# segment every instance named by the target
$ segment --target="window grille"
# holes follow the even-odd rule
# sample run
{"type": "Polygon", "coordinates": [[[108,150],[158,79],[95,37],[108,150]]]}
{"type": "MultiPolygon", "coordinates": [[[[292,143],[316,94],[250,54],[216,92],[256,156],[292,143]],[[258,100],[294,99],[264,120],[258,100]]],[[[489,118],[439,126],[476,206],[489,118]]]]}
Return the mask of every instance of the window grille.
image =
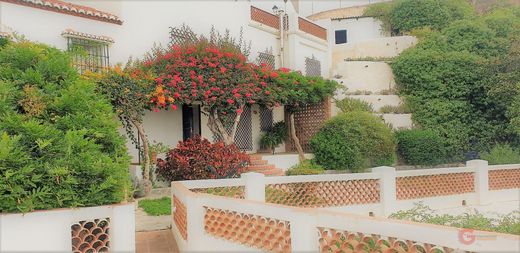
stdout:
{"type": "Polygon", "coordinates": [[[84,73],[85,71],[100,72],[107,68],[109,65],[109,53],[108,44],[102,42],[91,40],[79,38],[71,37],[67,37],[67,43],[69,51],[73,52],[73,65],[77,68],[80,73],[84,73]]]}
{"type": "Polygon", "coordinates": [[[170,27],[170,46],[175,45],[179,45],[195,43],[198,39],[197,40],[197,36],[190,27],[186,25],[182,25],[181,27],[170,27]]]}
{"type": "Polygon", "coordinates": [[[274,69],[275,67],[275,56],[270,52],[266,50],[266,52],[259,52],[256,60],[258,65],[263,64],[267,65],[270,69],[274,69]]]}
{"type": "Polygon", "coordinates": [[[306,57],[305,62],[306,75],[309,76],[321,76],[321,65],[320,61],[314,58],[314,55],[312,58],[306,57]]]}
{"type": "Polygon", "coordinates": [[[265,107],[261,107],[260,110],[260,125],[261,131],[268,131],[273,125],[273,116],[272,109],[270,109],[265,107]]]}
{"type": "MultiPolygon", "coordinates": [[[[251,108],[248,106],[243,108],[244,109],[240,118],[234,140],[237,147],[244,151],[253,151],[252,126],[252,115],[251,108]]],[[[222,137],[217,135],[213,135],[213,140],[214,142],[222,140],[222,137]]],[[[228,133],[230,133],[233,121],[228,123],[230,124],[226,126],[228,133]]]]}

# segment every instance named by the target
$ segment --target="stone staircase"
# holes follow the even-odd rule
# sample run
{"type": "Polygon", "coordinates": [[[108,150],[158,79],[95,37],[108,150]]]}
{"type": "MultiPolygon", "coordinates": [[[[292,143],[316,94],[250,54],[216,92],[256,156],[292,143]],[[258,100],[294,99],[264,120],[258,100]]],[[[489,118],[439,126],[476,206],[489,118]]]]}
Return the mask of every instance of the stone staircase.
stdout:
{"type": "Polygon", "coordinates": [[[284,171],[275,167],[274,165],[270,165],[267,161],[262,159],[262,155],[256,154],[252,154],[254,155],[250,155],[250,165],[246,168],[246,172],[254,172],[261,173],[267,176],[280,176],[285,175],[284,171]]]}

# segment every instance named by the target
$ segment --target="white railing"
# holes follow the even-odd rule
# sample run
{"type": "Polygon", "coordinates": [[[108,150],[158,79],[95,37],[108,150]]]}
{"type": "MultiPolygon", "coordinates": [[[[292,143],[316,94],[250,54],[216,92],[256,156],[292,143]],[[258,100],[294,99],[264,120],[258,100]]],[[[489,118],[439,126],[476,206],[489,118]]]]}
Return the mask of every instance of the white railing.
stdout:
{"type": "Polygon", "coordinates": [[[468,162],[467,167],[424,170],[398,171],[390,167],[380,167],[372,169],[373,173],[279,177],[266,177],[257,173],[247,173],[237,179],[184,181],[172,183],[173,196],[182,204],[179,208],[174,206],[172,214],[179,220],[187,220],[185,224],[173,222],[172,230],[181,251],[313,251],[347,250],[350,246],[401,250],[405,247],[421,249],[435,248],[445,252],[454,251],[520,251],[520,236],[463,229],[367,216],[368,212],[384,216],[397,210],[408,209],[413,201],[423,201],[436,207],[461,206],[461,198],[470,204],[491,203],[499,195],[507,195],[499,199],[519,200],[520,177],[512,181],[507,178],[520,174],[520,165],[488,166],[486,161],[477,160],[468,162]],[[448,180],[453,183],[459,182],[472,185],[453,190],[441,187],[431,187],[430,182],[437,183],[448,180]],[[398,193],[411,187],[418,189],[418,193],[412,191],[416,198],[398,199],[398,193]],[[273,194],[278,194],[281,204],[272,203],[273,194]],[[504,189],[490,190],[489,181],[494,182],[495,187],[504,189]],[[223,197],[230,193],[235,198],[223,197]],[[343,199],[330,199],[341,195],[343,199]],[[492,175],[487,171],[499,171],[492,175]],[[185,240],[180,231],[185,231],[185,240]],[[373,196],[374,192],[379,193],[377,197],[373,196]]]}

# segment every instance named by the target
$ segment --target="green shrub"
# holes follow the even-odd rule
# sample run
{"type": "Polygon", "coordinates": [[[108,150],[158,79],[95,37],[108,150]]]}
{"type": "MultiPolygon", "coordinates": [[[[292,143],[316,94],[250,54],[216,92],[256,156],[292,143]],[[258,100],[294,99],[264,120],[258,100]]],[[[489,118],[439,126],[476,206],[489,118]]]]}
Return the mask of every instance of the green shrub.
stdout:
{"type": "Polygon", "coordinates": [[[400,130],[395,133],[398,145],[397,146],[399,156],[408,164],[413,165],[432,165],[439,164],[445,161],[446,152],[442,138],[436,133],[430,130],[411,129],[409,130],[400,130]]]}
{"type": "Polygon", "coordinates": [[[288,128],[285,122],[281,121],[276,123],[261,136],[260,141],[260,146],[263,148],[268,148],[272,150],[272,151],[274,155],[274,149],[285,141],[288,136],[288,128]]]}
{"type": "Polygon", "coordinates": [[[372,105],[368,102],[362,100],[349,97],[345,97],[345,98],[336,101],[336,107],[337,107],[343,112],[364,111],[368,112],[372,112],[373,110],[372,105]]]}
{"type": "Polygon", "coordinates": [[[402,103],[400,103],[400,104],[396,106],[388,105],[382,106],[379,111],[380,113],[387,114],[405,114],[410,113],[410,109],[406,104],[402,103]]]}
{"type": "Polygon", "coordinates": [[[417,222],[441,225],[460,228],[464,228],[488,231],[520,235],[520,211],[514,211],[508,214],[498,216],[497,218],[489,218],[480,213],[471,214],[469,213],[465,213],[460,215],[436,214],[433,210],[421,203],[419,203],[412,209],[403,211],[399,211],[390,215],[389,217],[395,219],[407,220],[417,222]]]}
{"type": "Polygon", "coordinates": [[[503,164],[515,164],[520,163],[520,151],[513,149],[510,145],[506,144],[498,144],[492,148],[489,152],[483,152],[481,155],[481,159],[488,161],[490,165],[503,164]]]}
{"type": "Polygon", "coordinates": [[[318,164],[313,160],[306,160],[290,168],[286,171],[286,175],[290,176],[293,175],[309,175],[320,174],[324,172],[324,168],[318,164]]]}
{"type": "Polygon", "coordinates": [[[310,143],[317,163],[328,169],[344,170],[347,169],[356,172],[368,167],[373,166],[389,165],[394,164],[396,144],[391,128],[380,118],[368,112],[352,112],[338,115],[326,123],[315,136],[311,139],[310,143]]]}
{"type": "Polygon", "coordinates": [[[95,85],[91,82],[79,79],[77,72],[71,65],[69,55],[53,48],[28,42],[10,43],[0,49],[0,134],[1,138],[0,151],[0,212],[25,212],[37,210],[67,207],[94,206],[121,202],[131,194],[128,169],[129,161],[124,138],[118,132],[119,123],[112,112],[112,107],[106,99],[95,92],[95,85]]]}
{"type": "Polygon", "coordinates": [[[170,215],[171,213],[171,198],[167,197],[162,197],[164,198],[154,199],[147,199],[139,200],[138,205],[141,208],[149,215],[154,216],[166,215],[170,215]]]}

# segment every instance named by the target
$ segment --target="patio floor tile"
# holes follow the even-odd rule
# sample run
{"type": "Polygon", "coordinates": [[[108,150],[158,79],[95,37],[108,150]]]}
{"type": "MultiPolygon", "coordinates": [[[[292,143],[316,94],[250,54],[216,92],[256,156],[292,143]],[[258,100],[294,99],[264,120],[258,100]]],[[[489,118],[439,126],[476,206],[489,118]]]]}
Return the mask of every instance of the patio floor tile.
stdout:
{"type": "Polygon", "coordinates": [[[178,253],[179,251],[177,245],[173,236],[170,230],[158,230],[158,231],[136,232],[136,253],[178,253]]]}

